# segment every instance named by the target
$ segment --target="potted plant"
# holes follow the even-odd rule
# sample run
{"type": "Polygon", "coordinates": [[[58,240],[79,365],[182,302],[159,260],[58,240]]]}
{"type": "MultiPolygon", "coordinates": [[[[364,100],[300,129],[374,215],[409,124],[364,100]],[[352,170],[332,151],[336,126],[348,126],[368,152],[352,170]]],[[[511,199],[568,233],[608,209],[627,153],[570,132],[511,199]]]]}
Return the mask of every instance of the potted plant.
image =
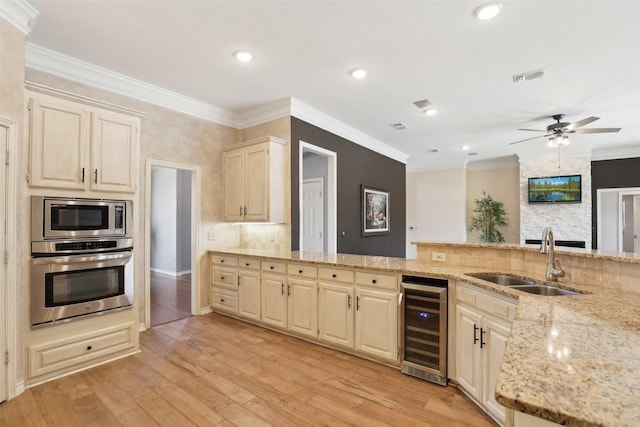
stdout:
{"type": "Polygon", "coordinates": [[[479,199],[474,200],[475,209],[472,211],[478,215],[471,218],[471,222],[469,227],[469,231],[481,231],[480,242],[504,242],[504,237],[498,227],[509,227],[508,220],[506,217],[507,213],[503,203],[495,200],[483,191],[483,197],[479,199]]]}

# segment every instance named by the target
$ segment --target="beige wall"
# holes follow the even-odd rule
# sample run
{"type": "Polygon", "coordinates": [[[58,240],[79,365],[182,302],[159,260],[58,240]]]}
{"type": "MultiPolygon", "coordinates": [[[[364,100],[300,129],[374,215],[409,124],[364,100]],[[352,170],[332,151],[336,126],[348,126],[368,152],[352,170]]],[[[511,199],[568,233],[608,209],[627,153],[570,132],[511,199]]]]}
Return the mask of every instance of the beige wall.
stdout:
{"type": "Polygon", "coordinates": [[[406,178],[407,245],[406,258],[416,258],[416,247],[410,242],[421,241],[433,241],[462,242],[466,241],[465,204],[465,168],[448,169],[407,173],[406,178]]]}
{"type": "MultiPolygon", "coordinates": [[[[503,203],[506,210],[510,227],[500,229],[504,236],[507,243],[519,243],[520,239],[520,188],[519,184],[520,178],[519,171],[519,167],[506,167],[506,168],[472,170],[467,170],[466,175],[466,186],[467,194],[466,201],[467,219],[466,223],[470,224],[471,218],[475,215],[473,211],[475,208],[474,200],[482,198],[483,190],[495,200],[503,203]]],[[[472,242],[479,242],[480,233],[477,231],[469,232],[467,241],[472,242]]]]}
{"type": "MultiPolygon", "coordinates": [[[[0,116],[5,120],[15,123],[16,141],[17,147],[23,147],[24,117],[25,106],[24,101],[24,88],[26,36],[0,18],[0,116]]],[[[16,233],[16,229],[23,229],[30,220],[26,215],[15,215],[16,226],[14,230],[8,230],[8,234],[13,232],[16,242],[24,242],[12,248],[10,257],[15,268],[15,283],[3,284],[3,293],[7,286],[15,286],[16,308],[16,343],[16,351],[15,358],[17,377],[16,384],[24,380],[24,337],[22,333],[25,327],[26,317],[26,308],[25,296],[27,291],[29,246],[23,241],[30,239],[16,233]]],[[[18,177],[25,177],[21,165],[26,164],[26,153],[19,149],[11,154],[12,162],[12,167],[16,169],[18,177]]],[[[17,195],[22,194],[26,184],[21,180],[15,189],[17,195]]],[[[5,176],[3,172],[3,186],[5,176]]],[[[1,303],[6,304],[3,298],[1,303]]]]}

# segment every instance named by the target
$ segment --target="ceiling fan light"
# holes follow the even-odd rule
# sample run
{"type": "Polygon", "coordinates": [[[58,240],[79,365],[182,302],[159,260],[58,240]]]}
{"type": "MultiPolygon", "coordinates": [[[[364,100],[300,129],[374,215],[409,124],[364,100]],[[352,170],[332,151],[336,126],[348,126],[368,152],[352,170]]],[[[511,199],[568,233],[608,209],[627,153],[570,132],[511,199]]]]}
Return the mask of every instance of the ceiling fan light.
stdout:
{"type": "Polygon", "coordinates": [[[549,138],[547,143],[547,147],[551,148],[555,147],[555,138],[549,138]]]}
{"type": "Polygon", "coordinates": [[[481,20],[488,20],[493,18],[499,14],[502,8],[502,3],[492,2],[491,3],[487,3],[480,6],[474,12],[476,17],[481,20]]]}
{"type": "Polygon", "coordinates": [[[562,145],[566,146],[570,144],[570,141],[568,136],[563,136],[561,142],[562,145]]]}

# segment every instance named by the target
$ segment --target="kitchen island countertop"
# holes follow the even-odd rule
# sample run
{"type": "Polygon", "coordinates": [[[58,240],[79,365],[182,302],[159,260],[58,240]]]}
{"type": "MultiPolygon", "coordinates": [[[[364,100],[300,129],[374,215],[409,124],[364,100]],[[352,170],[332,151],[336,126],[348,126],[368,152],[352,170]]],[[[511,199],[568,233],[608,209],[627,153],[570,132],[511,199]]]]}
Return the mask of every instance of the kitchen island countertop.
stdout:
{"type": "MultiPolygon", "coordinates": [[[[563,425],[586,426],[640,426],[640,404],[637,398],[640,392],[640,293],[583,285],[561,285],[584,293],[576,296],[536,296],[471,277],[465,274],[489,270],[451,265],[436,266],[410,259],[376,256],[290,251],[275,251],[248,249],[217,249],[209,252],[253,257],[290,262],[300,262],[346,268],[360,268],[398,273],[433,276],[461,280],[491,291],[517,299],[518,303],[496,388],[496,399],[506,407],[563,425]]],[[[586,251],[586,256],[599,258],[599,254],[586,251]]],[[[622,261],[637,263],[635,255],[622,261]]],[[[616,258],[613,254],[601,254],[608,259],[616,258]]]]}

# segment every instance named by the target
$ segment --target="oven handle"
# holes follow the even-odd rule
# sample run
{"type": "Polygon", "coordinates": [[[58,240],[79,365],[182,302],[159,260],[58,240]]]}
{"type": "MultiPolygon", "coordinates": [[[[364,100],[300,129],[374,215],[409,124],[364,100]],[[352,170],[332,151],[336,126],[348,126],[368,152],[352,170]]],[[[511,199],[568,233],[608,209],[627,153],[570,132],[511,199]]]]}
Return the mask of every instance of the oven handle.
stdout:
{"type": "Polygon", "coordinates": [[[53,264],[74,263],[103,261],[114,260],[123,260],[131,258],[134,253],[131,251],[121,251],[123,252],[109,253],[89,254],[62,256],[32,258],[32,265],[49,264],[53,264]]]}

